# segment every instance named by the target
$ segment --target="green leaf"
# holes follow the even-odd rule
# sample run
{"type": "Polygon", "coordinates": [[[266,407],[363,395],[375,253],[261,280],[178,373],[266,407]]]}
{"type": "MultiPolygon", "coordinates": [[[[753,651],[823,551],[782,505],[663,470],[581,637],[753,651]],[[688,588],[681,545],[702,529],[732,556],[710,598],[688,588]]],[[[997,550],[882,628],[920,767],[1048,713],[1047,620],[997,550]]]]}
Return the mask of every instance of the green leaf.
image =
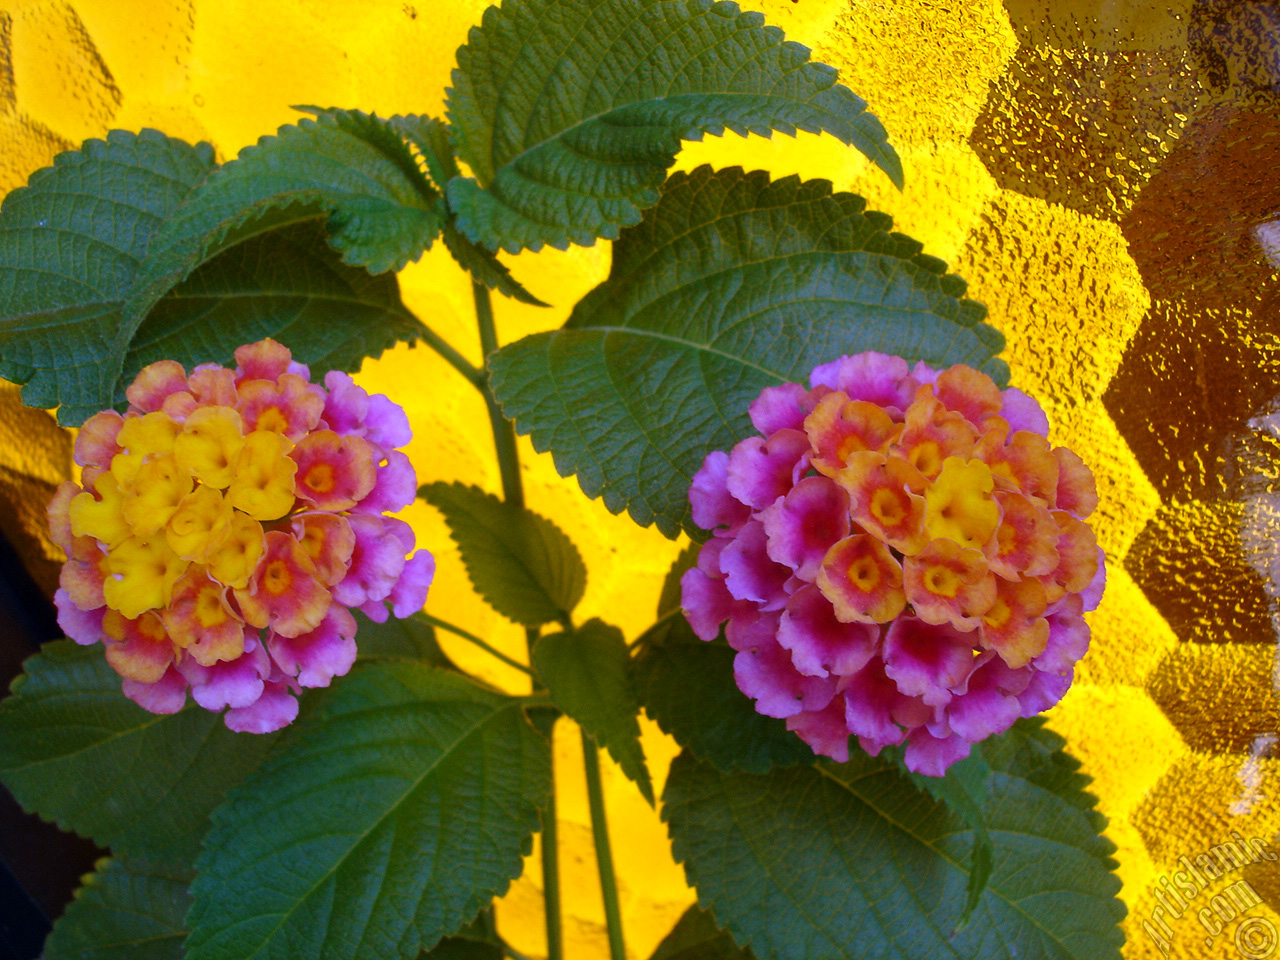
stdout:
{"type": "Polygon", "coordinates": [[[0,703],[0,778],[24,807],[121,855],[138,855],[165,862],[189,861],[195,854],[211,813],[227,792],[260,764],[279,735],[232,734],[219,716],[190,703],[179,713],[165,716],[149,713],[122,695],[120,678],[106,663],[100,646],[81,647],[67,640],[46,644],[40,654],[26,661],[26,674],[15,681],[12,695],[0,703]]]}
{"type": "Polygon", "coordinates": [[[193,876],[189,869],[164,869],[142,860],[114,858],[86,879],[62,917],[56,922],[46,943],[43,957],[47,960],[183,960],[184,918],[190,903],[188,885],[193,876]]]}
{"type": "Polygon", "coordinates": [[[446,938],[429,951],[420,954],[418,960],[503,960],[504,954],[502,943],[495,929],[492,916],[492,907],[480,912],[477,918],[452,937],[446,938]]]}
{"type": "Polygon", "coordinates": [[[422,326],[402,304],[395,274],[372,276],[365,270],[345,265],[326,240],[324,224],[314,219],[251,238],[211,259],[159,301],[138,330],[124,360],[122,382],[127,385],[144,365],[160,359],[174,359],[190,368],[204,362],[230,363],[236,347],[270,336],[289,347],[297,361],[310,364],[319,375],[328,370],[356,371],[366,357],[379,355],[398,341],[414,341],[422,326]]]}
{"type": "Polygon", "coordinates": [[[637,715],[639,708],[628,678],[628,650],[621,630],[598,619],[591,619],[574,630],[542,636],[533,651],[533,664],[557,706],[584,729],[599,745],[604,746],[650,804],[654,803],[652,782],[645,761],[637,715]]]}
{"type": "Polygon", "coordinates": [[[650,960],[755,960],[754,955],[748,950],[737,945],[729,933],[717,927],[711,915],[702,910],[695,904],[687,909],[675,926],[657,947],[650,960]]]}
{"type": "Polygon", "coordinates": [[[966,902],[956,928],[961,929],[969,922],[989,881],[993,864],[992,844],[987,829],[984,809],[989,796],[990,769],[981,752],[976,751],[950,767],[943,777],[928,776],[908,770],[900,747],[885,751],[905,776],[958,817],[973,831],[974,841],[970,863],[966,902]]]}
{"type": "Polygon", "coordinates": [[[614,245],[611,277],[580,301],[563,329],[527,337],[498,351],[489,361],[493,388],[506,413],[539,451],[551,450],[561,474],[576,473],[586,495],[602,498],[613,513],[626,507],[635,520],[673,537],[682,526],[697,538],[688,503],[688,487],[708,451],[729,448],[750,431],[747,408],[765,386],[807,381],[813,366],[870,349],[942,366],[965,362],[1004,381],[1008,366],[995,356],[1004,340],[982,321],[986,309],[963,296],[966,284],[907,237],[890,232],[890,217],[866,211],[863,199],[848,193],[831,194],[830,183],[789,178],[770,183],[767,174],[703,168],[668,180],[660,203],[614,245]]]}
{"type": "Polygon", "coordinates": [[[207,143],[193,146],[149,129],[136,134],[116,130],[104,140],[87,140],[79,150],[58,154],[52,166],[33,173],[27,186],[12,190],[0,208],[0,377],[23,384],[22,399],[29,406],[57,408],[60,423],[76,425],[113,401],[122,351],[113,346],[121,321],[121,311],[153,234],[214,167],[213,152],[207,143]]]}
{"type": "Polygon", "coordinates": [[[855,751],[849,763],[778,769],[763,775],[724,774],[686,754],[674,761],[663,802],[676,858],[682,862],[704,908],[759,955],[786,960],[841,956],[912,960],[920,957],[994,960],[1033,957],[1049,960],[1118,960],[1123,939],[1119,924],[1125,913],[1109,854],[1115,849],[1098,834],[1090,796],[1057,776],[1070,768],[1031,725],[1019,725],[1002,737],[1016,746],[982,748],[991,769],[991,795],[984,812],[993,848],[992,874],[970,925],[956,929],[968,895],[967,869],[974,839],[963,819],[918,790],[890,762],[855,751]],[[1041,785],[1047,777],[1064,791],[1058,794],[1041,785]]]}
{"type": "Polygon", "coordinates": [[[418,150],[436,187],[442,191],[449,181],[460,174],[450,137],[447,124],[431,116],[414,114],[393,116],[387,121],[418,150]]]}
{"type": "Polygon", "coordinates": [[[862,151],[901,187],[902,168],[880,122],[866,110],[866,103],[838,82],[834,68],[809,61],[809,51],[764,22],[762,14],[740,11],[735,3],[706,0],[508,0],[499,8],[491,6],[459,52],[447,112],[459,153],[477,179],[457,177],[447,185],[448,202],[467,236],[491,249],[518,250],[617,238],[619,228],[638,222],[641,209],[657,202],[657,191],[683,140],[700,140],[705,133],[827,132],[862,151]]]}
{"type": "Polygon", "coordinates": [[[478,488],[457,483],[438,482],[421,487],[418,495],[441,511],[459,548],[473,586],[492,607],[504,616],[527,627],[566,619],[585,591],[586,569],[578,550],[560,528],[549,519],[510,504],[478,488]]]}
{"type": "Polygon", "coordinates": [[[251,238],[306,220],[327,218],[328,242],[341,253],[343,262],[375,274],[400,269],[427,249],[441,230],[439,195],[419,168],[407,144],[389,121],[354,110],[327,110],[281,129],[240,152],[238,158],[221,166],[174,214],[155,238],[124,309],[115,347],[123,351],[145,316],[171,290],[211,257],[251,238]]]}
{"type": "Polygon", "coordinates": [[[550,747],[525,720],[519,700],[487,691],[452,673],[409,662],[365,662],[331,690],[312,721],[298,731],[289,751],[280,751],[219,809],[197,865],[187,960],[258,960],[324,956],[328,960],[409,960],[460,929],[519,875],[549,793],[550,747]]]}
{"type": "Polygon", "coordinates": [[[545,307],[549,305],[532,294],[511,275],[509,269],[494,254],[472,242],[450,222],[446,222],[443,231],[444,243],[458,264],[489,289],[496,289],[501,293],[518,301],[534,306],[545,307]]]}
{"type": "Polygon", "coordinates": [[[776,766],[813,762],[815,758],[809,746],[785,728],[785,721],[757,713],[751,700],[738,689],[734,680],[734,652],[722,638],[710,643],[698,639],[678,609],[641,636],[632,665],[632,685],[646,713],[684,748],[723,771],[764,772],[776,766]]]}
{"type": "Polygon", "coordinates": [[[420,661],[428,665],[458,672],[462,672],[447,656],[438,644],[434,628],[420,612],[403,619],[390,616],[382,623],[374,622],[358,610],[353,610],[357,625],[357,640],[359,656],[368,659],[400,659],[420,661]]]}
{"type": "MultiPolygon", "coordinates": [[[[490,251],[474,243],[456,228],[451,218],[445,216],[443,220],[443,239],[455,261],[489,289],[496,289],[506,296],[534,306],[549,306],[530,293],[512,277],[508,268],[490,251]]],[[[434,183],[442,189],[459,173],[447,125],[433,117],[422,115],[393,116],[390,121],[418,150],[434,183]]]]}

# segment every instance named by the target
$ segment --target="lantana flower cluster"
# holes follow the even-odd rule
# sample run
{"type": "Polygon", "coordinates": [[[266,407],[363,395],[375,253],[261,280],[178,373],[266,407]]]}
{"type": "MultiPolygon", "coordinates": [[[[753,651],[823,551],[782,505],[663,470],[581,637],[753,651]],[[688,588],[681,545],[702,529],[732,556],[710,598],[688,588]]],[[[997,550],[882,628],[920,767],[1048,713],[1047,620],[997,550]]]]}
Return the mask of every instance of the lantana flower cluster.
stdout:
{"type": "Polygon", "coordinates": [[[961,364],[942,371],[879,353],[862,353],[815,368],[809,383],[767,387],[749,409],[757,435],[708,455],[689,492],[694,522],[714,533],[682,580],[683,606],[694,632],[708,642],[723,632],[735,651],[735,681],[762,714],[780,718],[818,753],[846,761],[851,733],[869,754],[905,742],[905,763],[917,772],[939,777],[979,741],[1059,702],[1091,637],[1082,614],[1098,605],[1105,578],[1102,553],[1086,520],[1098,502],[1092,474],[1075,453],[1048,443],[1048,420],[1038,403],[1017,389],[999,390],[988,376],[961,364]]]}
{"type": "Polygon", "coordinates": [[[323,687],[349,670],[356,657],[354,608],[379,621],[421,610],[434,572],[433,556],[419,550],[409,524],[383,514],[403,509],[416,497],[416,476],[402,448],[412,438],[406,414],[385,396],[368,394],[343,372],[329,372],[318,385],[283,345],[269,339],[235,350],[235,370],[207,363],[189,374],[175,361],[147,365],[127,390],[127,412],[102,411],[84,422],[73,448],[83,481],[62,483],[48,509],[53,539],[67,553],[55,599],[61,628],[78,644],[104,643],[107,662],[122,676],[124,693],[152,713],[171,714],[183,708],[188,688],[197,704],[214,712],[227,708],[224,721],[231,730],[262,733],[281,728],[297,716],[300,687],[323,687]]]}

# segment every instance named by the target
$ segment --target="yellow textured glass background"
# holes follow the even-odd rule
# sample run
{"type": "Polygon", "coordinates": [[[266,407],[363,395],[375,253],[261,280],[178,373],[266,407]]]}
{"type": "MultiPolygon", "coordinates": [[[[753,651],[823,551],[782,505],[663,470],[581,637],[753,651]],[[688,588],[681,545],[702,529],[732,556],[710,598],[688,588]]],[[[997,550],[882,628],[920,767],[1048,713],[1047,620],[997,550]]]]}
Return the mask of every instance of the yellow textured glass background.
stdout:
{"type": "MultiPolygon", "coordinates": [[[[884,121],[906,165],[907,192],[899,194],[857,154],[828,138],[723,139],[688,145],[679,166],[708,162],[827,178],[868,198],[967,279],[1006,336],[1015,383],[1045,398],[1057,441],[1076,448],[1099,476],[1098,534],[1111,562],[1108,594],[1092,620],[1095,639],[1071,692],[1050,717],[1091,773],[1120,863],[1130,959],[1159,955],[1140,923],[1152,916],[1159,877],[1238,830],[1244,835],[1277,838],[1275,586],[1261,574],[1280,523],[1265,507],[1280,461],[1277,432],[1260,419],[1277,393],[1277,278],[1266,225],[1280,209],[1275,19],[1254,4],[1080,0],[744,0],[832,65],[884,121]]],[[[454,52],[486,4],[477,0],[0,0],[0,193],[84,138],[147,126],[214,144],[221,160],[296,116],[290,103],[348,106],[380,112],[440,112],[454,52]]],[[[580,616],[605,616],[634,637],[650,620],[659,585],[679,546],[608,513],[521,441],[529,504],[559,521],[581,548],[592,575],[580,616]]],[[[441,360],[425,348],[396,350],[363,370],[360,381],[406,405],[416,434],[410,453],[422,481],[462,479],[498,490],[489,429],[481,402],[441,360]]],[[[631,957],[646,957],[691,899],[657,816],[611,765],[605,779],[631,957]]],[[[47,587],[53,567],[39,531],[39,505],[69,468],[69,442],[44,413],[17,410],[12,388],[0,390],[0,496],[18,507],[3,522],[47,587]]],[[[606,953],[576,730],[562,722],[556,739],[568,956],[593,957],[606,953]]],[[[608,245],[512,258],[513,272],[552,309],[495,301],[502,343],[554,325],[609,269],[608,245]]],[[[405,514],[440,560],[428,607],[520,656],[524,637],[474,596],[438,514],[420,505],[405,514]]],[[[468,282],[439,247],[401,275],[407,305],[479,363],[468,282]]],[[[543,949],[537,854],[499,908],[503,931],[531,955],[543,949]]],[[[1191,914],[1173,924],[1175,957],[1231,956],[1225,937],[1210,945],[1191,914]]],[[[493,682],[519,690],[521,676],[443,638],[449,652],[493,682]]],[[[1277,864],[1246,872],[1267,903],[1251,912],[1280,922],[1277,864]]],[[[660,781],[675,747],[647,724],[645,746],[660,781]]]]}

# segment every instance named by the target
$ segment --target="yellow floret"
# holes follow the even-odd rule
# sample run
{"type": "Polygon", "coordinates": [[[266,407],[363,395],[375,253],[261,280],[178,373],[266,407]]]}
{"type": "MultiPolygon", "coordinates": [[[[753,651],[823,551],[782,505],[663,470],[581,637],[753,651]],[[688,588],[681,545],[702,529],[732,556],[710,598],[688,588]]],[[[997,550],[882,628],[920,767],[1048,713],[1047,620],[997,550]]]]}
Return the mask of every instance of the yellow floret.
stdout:
{"type": "Polygon", "coordinates": [[[180,425],[165,413],[158,411],[139,417],[127,417],[117,437],[117,442],[127,452],[144,458],[156,455],[166,455],[173,452],[175,439],[181,429],[180,425]]]}
{"type": "Polygon", "coordinates": [[[218,491],[208,486],[201,485],[185,497],[169,521],[166,536],[169,545],[181,558],[203,562],[217,550],[228,535],[232,518],[232,508],[218,491]]]}
{"type": "Polygon", "coordinates": [[[220,405],[197,409],[188,418],[175,442],[174,451],[180,465],[194,475],[203,483],[220,490],[227,488],[234,478],[234,464],[244,444],[241,416],[234,410],[220,405]]]}
{"type": "Polygon", "coordinates": [[[265,548],[264,533],[260,522],[236,510],[231,517],[226,536],[213,559],[210,569],[211,574],[224,585],[236,588],[244,588],[262,556],[265,548]]]}
{"type": "Polygon", "coordinates": [[[287,455],[293,444],[276,432],[259,430],[249,433],[235,463],[233,479],[227,490],[227,497],[232,506],[259,521],[275,520],[285,515],[292,509],[295,498],[294,476],[298,465],[287,455]]]}
{"type": "Polygon", "coordinates": [[[96,478],[93,485],[101,499],[96,499],[91,493],[85,492],[78,494],[71,500],[69,512],[72,534],[76,536],[91,536],[111,547],[121,543],[132,534],[124,513],[124,498],[115,476],[110,473],[103,473],[96,478]]]}
{"type": "Polygon", "coordinates": [[[925,527],[930,539],[946,539],[968,548],[983,550],[995,532],[1000,518],[1000,511],[992,496],[994,481],[990,468],[980,461],[949,457],[944,460],[942,471],[925,493],[926,505],[925,527]]]}
{"type": "Polygon", "coordinates": [[[163,607],[169,602],[174,584],[186,570],[188,563],[177,556],[162,537],[145,538],[131,537],[110,551],[106,562],[108,573],[103,589],[107,606],[134,620],[148,610],[163,607]]]}
{"type": "Polygon", "coordinates": [[[126,493],[124,501],[124,516],[132,528],[135,536],[147,537],[164,527],[174,515],[185,497],[192,491],[193,481],[190,475],[180,467],[173,455],[164,455],[143,464],[135,476],[131,491],[126,493]]]}

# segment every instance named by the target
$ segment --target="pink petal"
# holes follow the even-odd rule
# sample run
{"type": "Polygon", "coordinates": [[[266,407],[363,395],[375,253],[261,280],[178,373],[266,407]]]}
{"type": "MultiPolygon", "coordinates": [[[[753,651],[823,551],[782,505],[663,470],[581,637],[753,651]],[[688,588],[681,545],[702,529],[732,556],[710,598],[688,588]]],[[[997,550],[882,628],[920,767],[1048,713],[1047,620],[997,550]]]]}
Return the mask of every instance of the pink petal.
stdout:
{"type": "Polygon", "coordinates": [[[109,467],[112,458],[121,451],[116,439],[124,422],[122,415],[113,410],[104,410],[88,418],[81,426],[74,443],[74,461],[81,466],[109,467]]]}
{"type": "Polygon", "coordinates": [[[359,609],[368,619],[375,623],[384,623],[388,621],[390,616],[385,600],[367,600],[362,604],[352,609],[359,609]]]}
{"type": "Polygon", "coordinates": [[[229,729],[238,732],[263,734],[276,731],[291,723],[297,716],[299,707],[298,702],[285,682],[277,681],[265,685],[260,696],[249,705],[228,710],[224,717],[224,722],[229,729]]]}
{"type": "Polygon", "coordinates": [[[370,600],[381,601],[390,596],[405,566],[405,551],[402,540],[396,534],[396,528],[385,518],[361,514],[354,514],[347,518],[356,537],[349,570],[345,578],[331,589],[333,598],[344,606],[358,607],[370,600]]]}
{"type": "Polygon", "coordinates": [[[1105,589],[1106,581],[1106,562],[1105,553],[1100,546],[1097,551],[1098,561],[1097,571],[1089,584],[1079,595],[1083,603],[1083,610],[1087,612],[1095,610],[1100,603],[1105,589]]]}
{"type": "Polygon", "coordinates": [[[786,494],[764,510],[760,516],[767,538],[767,551],[770,558],[793,569],[801,579],[813,582],[827,552],[835,543],[848,535],[850,528],[848,495],[840,485],[827,477],[816,476],[802,479],[786,494]]]}
{"type": "Polygon", "coordinates": [[[919,728],[911,732],[905,755],[906,766],[914,772],[930,776],[941,777],[952,764],[968,756],[971,751],[971,743],[958,735],[954,735],[941,739],[934,737],[926,728],[919,728]]]}
{"type": "Polygon", "coordinates": [[[726,639],[731,648],[739,651],[754,652],[764,647],[771,647],[776,644],[781,615],[778,611],[762,613],[751,604],[741,604],[739,609],[731,616],[725,629],[726,639]]]}
{"type": "Polygon", "coordinates": [[[900,725],[905,721],[923,720],[933,713],[916,699],[905,697],[885,674],[883,661],[874,657],[863,669],[841,681],[840,689],[843,694],[846,725],[850,732],[882,746],[901,743],[906,734],[900,725]]]}
{"type": "Polygon", "coordinates": [[[344,676],[355,662],[357,654],[355,620],[346,608],[334,604],[318,628],[308,633],[292,638],[272,634],[268,641],[271,657],[284,674],[296,677],[301,687],[327,687],[334,677],[344,676]]]}
{"type": "Polygon", "coordinates": [[[105,606],[89,611],[83,610],[74,604],[66,590],[60,588],[55,593],[54,599],[57,612],[57,621],[65,636],[81,645],[92,645],[103,638],[103,618],[106,610],[105,606]]]}
{"type": "Polygon", "coordinates": [[[238,381],[258,379],[274,381],[283,374],[291,373],[309,381],[310,375],[306,366],[292,361],[291,351],[282,344],[270,338],[266,338],[253,344],[238,347],[233,353],[237,363],[236,372],[238,381]]]}
{"type": "Polygon", "coordinates": [[[861,669],[875,654],[880,632],[879,626],[862,623],[843,623],[837,619],[831,604],[816,587],[809,585],[797,591],[788,601],[780,622],[777,635],[778,643],[790,652],[793,664],[800,673],[809,676],[826,677],[830,675],[849,676],[861,669]]]}
{"type": "Polygon", "coordinates": [[[1035,433],[1042,437],[1047,437],[1049,426],[1048,418],[1037,401],[1019,389],[1011,387],[1002,391],[1002,405],[998,415],[1008,422],[1011,432],[1023,430],[1035,433]]]}
{"type": "Polygon", "coordinates": [[[884,647],[885,672],[896,684],[899,690],[909,696],[917,696],[931,706],[944,706],[952,698],[952,689],[967,679],[974,663],[971,639],[947,624],[932,625],[913,617],[901,616],[891,624],[886,633],[884,647]]]}
{"type": "Polygon", "coordinates": [[[265,679],[271,671],[271,661],[264,647],[246,634],[245,652],[235,660],[223,661],[207,667],[185,656],[178,668],[191,684],[193,697],[200,706],[210,711],[218,711],[226,707],[245,707],[255,702],[262,694],[265,679]]]}
{"type": "Polygon", "coordinates": [[[760,437],[749,437],[739,442],[730,453],[727,474],[727,489],[734,497],[756,510],[766,508],[791,488],[807,468],[810,442],[806,434],[799,430],[780,430],[766,440],[760,437]]]}
{"type": "MultiPolygon", "coordinates": [[[[998,656],[987,655],[988,659],[973,671],[964,692],[953,697],[945,710],[946,725],[949,733],[958,735],[971,742],[976,742],[1006,730],[1019,718],[1021,709],[1017,697],[1006,691],[1009,686],[1024,686],[1030,680],[1028,667],[1017,671],[1006,666],[998,656]],[[1016,679],[1010,675],[1016,673],[1023,674],[1016,679]]],[[[940,730],[932,729],[934,735],[940,735],[940,730]]]]}
{"type": "Polygon", "coordinates": [[[365,419],[366,431],[366,439],[387,448],[403,447],[412,441],[412,432],[407,416],[403,408],[382,394],[370,394],[368,398],[368,407],[365,419]]]}
{"type": "Polygon", "coordinates": [[[810,376],[810,384],[815,387],[821,385],[846,393],[851,400],[860,400],[878,404],[883,407],[904,410],[910,403],[918,386],[908,375],[908,362],[897,356],[868,351],[854,356],[845,356],[833,362],[815,367],[810,376]]]}
{"type": "Polygon", "coordinates": [[[130,404],[130,410],[148,413],[159,411],[168,395],[186,391],[187,386],[185,369],[178,362],[170,360],[162,360],[148,365],[141,370],[133,382],[126,389],[126,397],[130,404]]]}
{"type": "Polygon", "coordinates": [[[1037,671],[1061,675],[1070,675],[1075,665],[1084,655],[1088,648],[1090,640],[1090,629],[1083,616],[1081,595],[1068,595],[1050,607],[1045,615],[1049,625],[1049,639],[1043,652],[1032,663],[1037,671]]]}
{"type": "Polygon", "coordinates": [[[1072,670],[1062,675],[1033,670],[1032,679],[1027,688],[1018,698],[1021,706],[1021,717],[1030,717],[1042,712],[1057,704],[1067,692],[1073,680],[1074,675],[1072,670]]]}
{"type": "Polygon", "coordinates": [[[820,710],[830,703],[835,693],[835,680],[802,676],[792,665],[788,652],[775,642],[758,647],[755,651],[741,651],[735,656],[734,667],[735,681],[742,692],[756,701],[756,711],[767,716],[783,718],[792,716],[804,710],[820,710]]]}
{"type": "Polygon", "coordinates": [[[911,369],[910,376],[920,384],[932,384],[936,383],[939,372],[922,361],[920,361],[911,369]]]}
{"type": "Polygon", "coordinates": [[[846,726],[843,697],[835,697],[826,707],[818,711],[803,711],[786,719],[787,729],[795,733],[811,747],[815,753],[830,757],[840,763],[847,762],[849,756],[848,747],[850,732],[846,726]]]}
{"type": "Polygon", "coordinates": [[[139,681],[126,679],[122,681],[122,690],[124,694],[146,710],[154,714],[167,715],[177,713],[185,706],[188,681],[172,664],[160,679],[153,683],[144,683],[139,681]]]}
{"type": "Polygon", "coordinates": [[[763,610],[778,610],[786,603],[787,597],[784,586],[791,575],[791,570],[772,561],[767,554],[765,533],[762,523],[753,520],[744,525],[723,550],[720,557],[720,565],[725,574],[725,583],[730,594],[737,599],[758,602],[763,610]]]}
{"type": "Polygon", "coordinates": [[[708,577],[704,572],[695,567],[685,572],[681,579],[682,596],[681,604],[691,628],[701,640],[710,641],[717,637],[720,627],[741,602],[734,599],[727,591],[723,578],[708,577]]]}
{"type": "Polygon", "coordinates": [[[693,478],[689,495],[694,523],[706,530],[713,530],[722,526],[734,531],[750,517],[750,509],[727,491],[729,455],[723,451],[713,451],[706,457],[702,466],[693,478]]]}
{"type": "Polygon", "coordinates": [[[352,508],[354,512],[371,513],[392,513],[404,509],[416,499],[417,481],[416,474],[407,456],[399,450],[389,450],[386,455],[387,462],[376,467],[375,485],[371,493],[352,508]]]}
{"type": "Polygon", "coordinates": [[[323,417],[329,429],[343,435],[362,435],[366,432],[365,420],[369,410],[369,395],[353,381],[348,374],[338,371],[332,371],[326,374],[324,382],[328,392],[323,417]]]}
{"type": "Polygon", "coordinates": [[[395,537],[400,543],[404,554],[413,551],[416,545],[416,536],[411,526],[405,521],[391,517],[383,517],[382,522],[385,535],[389,537],[395,537]]]}
{"type": "Polygon", "coordinates": [[[811,405],[805,403],[810,394],[801,384],[789,383],[765,388],[749,407],[749,415],[754,426],[765,437],[781,429],[801,430],[811,405]]]}
{"type": "Polygon", "coordinates": [[[408,559],[399,579],[393,588],[389,598],[392,604],[392,611],[396,617],[402,619],[423,610],[435,572],[436,564],[433,555],[425,550],[420,550],[408,559]]]}

